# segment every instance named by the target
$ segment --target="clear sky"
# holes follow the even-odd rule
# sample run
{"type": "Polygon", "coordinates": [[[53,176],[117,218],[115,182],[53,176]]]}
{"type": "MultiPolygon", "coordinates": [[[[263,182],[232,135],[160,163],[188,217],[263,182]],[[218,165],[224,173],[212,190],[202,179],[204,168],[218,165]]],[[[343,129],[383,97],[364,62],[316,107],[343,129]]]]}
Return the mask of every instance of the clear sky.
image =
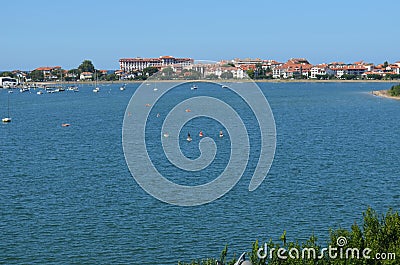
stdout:
{"type": "Polygon", "coordinates": [[[400,60],[400,26],[399,20],[400,0],[374,1],[341,0],[331,1],[312,0],[294,1],[270,1],[266,0],[234,1],[203,0],[199,1],[131,1],[127,0],[109,1],[69,0],[65,1],[22,0],[2,2],[0,19],[2,28],[0,43],[0,70],[31,70],[37,67],[59,65],[66,69],[76,68],[84,59],[91,59],[97,69],[119,69],[118,59],[129,57],[157,57],[161,55],[168,55],[198,59],[216,60],[251,57],[284,61],[292,57],[305,57],[313,64],[335,61],[353,62],[363,59],[368,62],[381,63],[386,60],[392,62],[400,60]]]}

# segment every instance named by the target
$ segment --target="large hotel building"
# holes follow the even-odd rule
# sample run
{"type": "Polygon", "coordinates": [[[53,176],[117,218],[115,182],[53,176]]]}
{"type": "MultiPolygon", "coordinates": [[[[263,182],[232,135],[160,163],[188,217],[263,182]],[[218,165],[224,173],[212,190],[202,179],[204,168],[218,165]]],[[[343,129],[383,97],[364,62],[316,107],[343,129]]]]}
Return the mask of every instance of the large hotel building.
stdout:
{"type": "Polygon", "coordinates": [[[161,68],[170,65],[179,64],[183,66],[188,66],[192,64],[193,64],[194,60],[190,58],[177,58],[170,56],[161,56],[158,58],[123,58],[119,60],[120,65],[120,69],[125,72],[129,72],[137,70],[142,70],[147,67],[154,67],[161,68]]]}

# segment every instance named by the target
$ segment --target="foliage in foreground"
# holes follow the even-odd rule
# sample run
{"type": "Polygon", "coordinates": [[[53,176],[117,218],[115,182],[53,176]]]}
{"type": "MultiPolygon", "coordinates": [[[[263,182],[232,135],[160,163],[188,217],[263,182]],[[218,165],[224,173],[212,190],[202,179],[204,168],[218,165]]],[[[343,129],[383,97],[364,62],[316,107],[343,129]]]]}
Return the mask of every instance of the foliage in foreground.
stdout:
{"type": "Polygon", "coordinates": [[[390,90],[388,91],[391,96],[400,96],[400,84],[398,85],[392,86],[390,90]]]}
{"type": "MultiPolygon", "coordinates": [[[[301,254],[301,250],[307,248],[313,248],[317,250],[317,254],[321,253],[322,248],[330,246],[337,247],[337,241],[339,237],[345,237],[347,241],[345,246],[341,249],[346,253],[346,249],[355,248],[360,249],[360,258],[340,258],[339,254],[337,258],[330,258],[326,251],[322,257],[301,259],[279,259],[275,250],[273,257],[269,259],[269,255],[264,259],[260,259],[257,254],[258,249],[264,246],[264,243],[259,244],[258,240],[253,243],[251,251],[247,253],[247,259],[251,261],[253,265],[350,265],[391,265],[400,264],[400,217],[398,212],[394,212],[390,210],[384,215],[380,217],[373,209],[369,208],[363,214],[363,222],[362,227],[354,223],[349,230],[343,229],[331,230],[330,235],[330,241],[322,246],[317,243],[317,238],[313,235],[305,242],[286,242],[286,232],[284,232],[279,243],[275,243],[271,240],[266,243],[270,251],[273,248],[278,249],[282,247],[288,250],[294,248],[298,249],[301,254]],[[395,253],[390,259],[383,260],[374,259],[376,253],[395,253]],[[370,259],[363,258],[361,252],[367,248],[373,250],[369,253],[370,259]]],[[[213,265],[217,264],[217,259],[208,258],[208,259],[193,261],[190,263],[179,262],[178,265],[213,265]]],[[[220,264],[229,265],[233,265],[236,261],[235,257],[228,261],[227,256],[228,249],[226,245],[219,258],[220,264]]],[[[338,254],[342,250],[338,247],[338,254]]]]}

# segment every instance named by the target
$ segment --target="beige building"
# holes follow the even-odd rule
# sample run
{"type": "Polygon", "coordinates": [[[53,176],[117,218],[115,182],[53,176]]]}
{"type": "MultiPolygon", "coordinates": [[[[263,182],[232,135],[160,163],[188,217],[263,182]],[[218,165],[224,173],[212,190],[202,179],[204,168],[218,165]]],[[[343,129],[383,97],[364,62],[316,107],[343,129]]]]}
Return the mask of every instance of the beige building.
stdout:
{"type": "Polygon", "coordinates": [[[143,70],[144,68],[151,67],[155,67],[160,69],[163,67],[176,64],[179,64],[183,66],[188,66],[192,64],[193,64],[194,60],[190,58],[177,58],[170,56],[161,56],[158,58],[123,58],[119,60],[120,65],[120,69],[125,72],[130,72],[138,70],[143,70]]]}

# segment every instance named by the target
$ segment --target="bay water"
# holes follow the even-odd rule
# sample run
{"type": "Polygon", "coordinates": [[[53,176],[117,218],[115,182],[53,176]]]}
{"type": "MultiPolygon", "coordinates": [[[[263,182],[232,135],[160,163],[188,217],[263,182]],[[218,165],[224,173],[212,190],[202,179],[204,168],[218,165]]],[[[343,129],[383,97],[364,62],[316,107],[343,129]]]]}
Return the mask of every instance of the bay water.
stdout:
{"type": "MultiPolygon", "coordinates": [[[[386,83],[258,83],[268,100],[276,121],[277,143],[275,158],[267,177],[259,188],[252,192],[248,192],[251,170],[257,162],[258,142],[254,140],[248,169],[237,185],[223,197],[208,204],[192,207],[182,207],[166,204],[150,196],[133,179],[125,161],[122,145],[122,126],[127,104],[139,84],[127,84],[125,91],[119,91],[119,84],[104,84],[99,93],[93,93],[90,85],[80,85],[80,93],[69,92],[38,95],[34,92],[8,94],[6,90],[0,90],[0,114],[6,117],[9,96],[11,124],[0,124],[0,264],[176,264],[181,261],[217,256],[227,243],[231,255],[249,251],[254,240],[267,241],[271,238],[276,242],[285,229],[289,240],[305,240],[314,233],[323,246],[327,242],[330,228],[349,228],[353,223],[362,221],[362,213],[369,206],[383,214],[390,208],[400,210],[400,101],[381,98],[371,95],[372,90],[388,89],[392,84],[386,83]],[[70,127],[61,127],[62,123],[69,123],[70,127]]],[[[250,135],[257,125],[248,108],[235,103],[231,94],[208,83],[199,83],[197,91],[193,92],[189,85],[178,88],[156,107],[152,114],[159,113],[163,117],[171,106],[186,98],[198,95],[217,95],[220,99],[233,104],[246,122],[250,135]]],[[[173,171],[176,183],[197,185],[208,182],[213,175],[221,171],[229,159],[229,135],[218,146],[217,162],[204,174],[195,174],[177,170],[167,165],[158,144],[148,146],[151,158],[160,170],[173,171]]],[[[211,135],[218,135],[220,125],[214,121],[199,119],[187,124],[182,131],[182,153],[195,159],[199,154],[197,134],[199,128],[211,135]],[[195,138],[190,147],[184,140],[189,130],[195,138]]],[[[156,127],[162,124],[158,121],[149,121],[148,130],[154,130],[154,139],[161,139],[156,127]]]]}

